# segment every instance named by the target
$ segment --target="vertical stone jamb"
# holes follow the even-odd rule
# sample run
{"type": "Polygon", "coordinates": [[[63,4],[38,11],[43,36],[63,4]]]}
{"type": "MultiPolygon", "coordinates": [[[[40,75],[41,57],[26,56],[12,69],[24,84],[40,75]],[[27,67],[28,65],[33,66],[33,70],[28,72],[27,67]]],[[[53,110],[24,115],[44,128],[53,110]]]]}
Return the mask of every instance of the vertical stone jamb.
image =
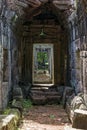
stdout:
{"type": "Polygon", "coordinates": [[[82,63],[83,63],[81,67],[82,67],[82,73],[83,71],[82,76],[82,82],[83,80],[82,84],[83,88],[84,98],[86,106],[87,106],[87,51],[81,51],[80,55],[81,57],[82,63]]]}
{"type": "Polygon", "coordinates": [[[11,76],[12,77],[11,71],[12,73],[11,67],[12,69],[11,58],[11,30],[9,26],[8,27],[8,65],[9,71],[8,69],[9,73],[8,71],[9,78],[8,85],[9,89],[8,87],[8,92],[9,90],[8,95],[11,89],[11,85],[13,84],[11,84],[12,82],[11,76]]]}
{"type": "Polygon", "coordinates": [[[4,41],[3,36],[3,20],[1,19],[0,21],[1,25],[0,23],[1,29],[1,37],[0,41],[1,39],[0,44],[0,110],[4,109],[3,108],[3,97],[2,88],[3,84],[2,86],[3,78],[3,41],[4,43],[3,39],[4,41]]]}

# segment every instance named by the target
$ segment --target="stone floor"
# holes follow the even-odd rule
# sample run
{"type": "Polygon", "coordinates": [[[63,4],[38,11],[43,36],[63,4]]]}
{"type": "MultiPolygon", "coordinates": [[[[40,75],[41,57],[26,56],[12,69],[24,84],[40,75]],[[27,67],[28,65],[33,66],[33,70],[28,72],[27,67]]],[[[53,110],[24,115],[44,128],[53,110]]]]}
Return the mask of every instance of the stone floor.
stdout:
{"type": "Polygon", "coordinates": [[[51,83],[52,82],[51,77],[48,73],[48,75],[43,73],[41,74],[36,74],[38,73],[34,74],[34,82],[38,82],[45,83],[43,82],[51,83]]]}
{"type": "Polygon", "coordinates": [[[23,119],[20,124],[19,126],[19,130],[64,130],[64,127],[69,125],[69,126],[71,125],[69,120],[65,111],[62,107],[61,105],[45,105],[43,106],[34,106],[24,113],[24,115],[23,119]]]}

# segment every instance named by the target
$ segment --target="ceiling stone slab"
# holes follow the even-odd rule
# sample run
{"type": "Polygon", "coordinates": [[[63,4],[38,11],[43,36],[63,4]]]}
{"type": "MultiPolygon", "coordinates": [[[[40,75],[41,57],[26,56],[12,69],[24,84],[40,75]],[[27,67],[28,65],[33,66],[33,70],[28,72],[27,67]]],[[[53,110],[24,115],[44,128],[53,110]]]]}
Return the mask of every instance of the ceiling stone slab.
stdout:
{"type": "Polygon", "coordinates": [[[71,6],[72,3],[71,0],[7,0],[8,6],[13,9],[16,10],[17,7],[18,9],[18,5],[20,9],[22,6],[23,9],[28,8],[37,8],[44,4],[48,2],[54,4],[57,8],[58,6],[58,9],[62,10],[66,9],[65,10],[70,6],[71,6]]]}
{"type": "Polygon", "coordinates": [[[25,2],[23,2],[16,0],[15,0],[15,4],[24,8],[27,8],[28,6],[29,5],[25,2]]]}
{"type": "Polygon", "coordinates": [[[28,3],[31,7],[36,8],[40,6],[41,4],[42,3],[38,0],[27,0],[28,3]]]}

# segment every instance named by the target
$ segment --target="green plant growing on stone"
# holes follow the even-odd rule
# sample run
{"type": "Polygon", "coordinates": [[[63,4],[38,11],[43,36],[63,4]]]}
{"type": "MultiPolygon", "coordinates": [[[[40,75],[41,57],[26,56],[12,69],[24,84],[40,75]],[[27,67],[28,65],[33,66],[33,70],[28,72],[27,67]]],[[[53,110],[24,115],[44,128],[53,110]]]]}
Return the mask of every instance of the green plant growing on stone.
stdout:
{"type": "Polygon", "coordinates": [[[22,130],[19,128],[15,129],[18,130],[22,130]]]}
{"type": "Polygon", "coordinates": [[[26,109],[31,108],[32,107],[32,103],[31,100],[25,100],[25,98],[22,102],[23,108],[26,109]]]}
{"type": "Polygon", "coordinates": [[[10,108],[6,108],[3,112],[4,115],[8,115],[10,112],[10,108]]]}
{"type": "Polygon", "coordinates": [[[52,114],[51,116],[50,114],[50,118],[53,119],[56,117],[52,114]]]}

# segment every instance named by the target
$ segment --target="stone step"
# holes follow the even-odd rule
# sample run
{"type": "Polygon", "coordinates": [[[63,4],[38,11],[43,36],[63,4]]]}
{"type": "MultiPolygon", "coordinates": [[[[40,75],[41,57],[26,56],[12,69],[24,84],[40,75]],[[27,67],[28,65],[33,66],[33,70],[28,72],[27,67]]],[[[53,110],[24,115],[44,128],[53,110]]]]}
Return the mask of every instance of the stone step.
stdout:
{"type": "Polygon", "coordinates": [[[61,97],[61,93],[58,92],[57,89],[53,88],[47,88],[47,89],[43,87],[43,89],[41,86],[41,90],[39,87],[39,89],[36,87],[35,87],[31,89],[30,92],[30,96],[32,100],[33,103],[36,104],[47,104],[45,103],[51,104],[56,103],[60,103],[61,97]]]}
{"type": "Polygon", "coordinates": [[[80,129],[72,128],[72,126],[66,126],[65,125],[64,130],[82,130],[84,129],[80,129]]]}
{"type": "Polygon", "coordinates": [[[33,96],[31,97],[32,99],[33,104],[38,105],[42,105],[46,104],[46,97],[44,96],[33,96]]]}
{"type": "Polygon", "coordinates": [[[45,92],[47,91],[43,92],[45,91],[39,91],[41,90],[37,91],[39,90],[34,90],[29,92],[32,94],[33,94],[37,95],[35,94],[39,95],[37,94],[42,95],[62,95],[58,92],[54,91],[49,91],[45,92]]]}
{"type": "Polygon", "coordinates": [[[56,103],[59,104],[61,100],[60,101],[60,96],[53,96],[47,97],[43,95],[44,96],[40,95],[42,96],[33,96],[31,97],[33,104],[41,105],[42,104],[52,104],[56,103]]]}

